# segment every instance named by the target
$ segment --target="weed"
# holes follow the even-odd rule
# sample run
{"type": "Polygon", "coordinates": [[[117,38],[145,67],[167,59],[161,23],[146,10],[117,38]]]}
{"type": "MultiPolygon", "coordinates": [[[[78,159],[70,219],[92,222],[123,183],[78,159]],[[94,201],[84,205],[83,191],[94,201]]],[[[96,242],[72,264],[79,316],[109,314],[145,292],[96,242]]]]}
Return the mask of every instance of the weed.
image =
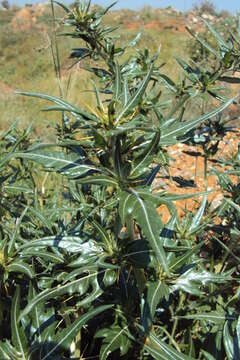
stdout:
{"type": "MultiPolygon", "coordinates": [[[[37,359],[101,358],[180,360],[239,358],[239,252],[237,240],[239,236],[239,152],[230,159],[220,159],[218,164],[232,169],[217,174],[223,194],[223,202],[211,211],[208,201],[208,192],[179,195],[156,191],[156,174],[164,172],[169,163],[166,149],[171,145],[182,143],[201,144],[205,158],[205,181],[209,174],[207,166],[208,159],[216,153],[220,141],[229,130],[222,118],[222,112],[237,99],[228,97],[218,84],[240,82],[235,75],[240,65],[240,30],[229,43],[212,27],[206,23],[218,46],[214,49],[196,34],[191,34],[213,54],[215,66],[206,68],[181,58],[176,58],[182,72],[178,80],[173,80],[165,72],[160,60],[160,49],[152,55],[148,48],[135,50],[141,38],[140,34],[125,44],[116,45],[115,28],[103,24],[102,19],[113,5],[105,9],[92,8],[90,2],[80,2],[72,7],[57,3],[66,13],[61,23],[67,30],[61,34],[74,39],[79,43],[72,48],[71,59],[92,75],[91,92],[94,96],[94,102],[78,106],[65,99],[62,86],[59,97],[43,93],[20,91],[21,95],[40,99],[51,104],[43,110],[61,115],[56,128],[56,141],[51,143],[30,140],[30,129],[18,131],[15,126],[0,135],[1,148],[0,211],[1,215],[0,238],[1,301],[0,316],[0,354],[3,359],[37,359]],[[187,212],[182,219],[178,215],[173,201],[202,195],[202,200],[196,213],[187,212]],[[202,115],[189,118],[186,111],[187,105],[202,102],[202,115]],[[161,204],[166,206],[170,214],[170,220],[163,224],[157,210],[161,204]],[[209,99],[213,100],[211,111],[206,111],[209,99]],[[237,177],[237,184],[232,181],[231,176],[237,177]],[[220,220],[220,230],[216,223],[216,219],[220,220]]],[[[60,84],[59,61],[53,47],[56,73],[60,84]]]]}

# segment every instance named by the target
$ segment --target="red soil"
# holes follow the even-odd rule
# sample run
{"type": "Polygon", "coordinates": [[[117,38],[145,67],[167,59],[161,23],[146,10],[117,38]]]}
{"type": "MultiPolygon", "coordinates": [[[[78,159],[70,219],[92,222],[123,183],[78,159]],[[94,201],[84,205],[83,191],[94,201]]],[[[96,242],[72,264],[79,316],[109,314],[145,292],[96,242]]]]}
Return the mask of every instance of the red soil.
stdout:
{"type": "MultiPolygon", "coordinates": [[[[168,148],[168,153],[172,159],[170,163],[171,175],[172,177],[176,177],[193,182],[194,187],[180,187],[176,181],[163,178],[160,175],[157,182],[163,183],[163,188],[171,193],[178,194],[188,194],[205,191],[204,178],[204,161],[203,156],[191,156],[188,152],[197,152],[201,153],[201,148],[193,147],[182,144],[178,144],[168,148]]],[[[236,153],[239,141],[240,131],[236,134],[228,133],[220,144],[218,153],[214,156],[212,160],[219,158],[223,159],[231,156],[229,155],[236,153]]],[[[214,175],[208,175],[208,190],[212,192],[208,196],[208,202],[211,203],[211,209],[216,208],[222,199],[222,194],[219,187],[217,177],[214,175]]],[[[185,214],[184,210],[196,211],[201,201],[202,196],[196,197],[186,200],[180,200],[175,202],[177,207],[179,216],[181,217],[185,214]]],[[[158,211],[161,216],[164,223],[168,221],[170,216],[165,206],[161,206],[158,211]]],[[[225,171],[215,163],[209,160],[208,168],[209,172],[214,168],[220,171],[225,171]]],[[[236,182],[236,177],[232,176],[232,181],[236,182]]]]}

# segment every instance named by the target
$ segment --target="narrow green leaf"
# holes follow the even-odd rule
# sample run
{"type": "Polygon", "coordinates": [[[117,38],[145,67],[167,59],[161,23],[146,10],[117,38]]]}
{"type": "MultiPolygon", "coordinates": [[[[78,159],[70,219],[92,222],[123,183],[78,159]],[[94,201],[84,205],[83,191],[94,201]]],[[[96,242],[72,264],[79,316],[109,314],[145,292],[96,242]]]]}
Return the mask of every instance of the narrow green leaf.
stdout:
{"type": "Polygon", "coordinates": [[[117,125],[121,119],[127,112],[131,110],[137,105],[139,101],[142,97],[144,93],[151,78],[154,66],[154,63],[152,63],[150,68],[145,78],[139,86],[137,90],[133,96],[124,107],[120,113],[117,117],[115,124],[117,125]]]}
{"type": "Polygon", "coordinates": [[[71,13],[71,10],[63,4],[62,3],[55,0],[53,0],[53,3],[57,4],[59,6],[67,12],[68,14],[71,13]]]}
{"type": "Polygon", "coordinates": [[[214,357],[206,351],[202,350],[201,349],[201,354],[203,354],[205,358],[203,359],[206,360],[216,360],[216,358],[214,357]]]}
{"type": "Polygon", "coordinates": [[[184,319],[200,321],[208,322],[216,324],[224,324],[226,320],[234,321],[236,318],[233,316],[231,316],[221,312],[221,313],[217,311],[212,311],[214,312],[202,313],[193,314],[182,316],[177,316],[174,318],[180,319],[184,319]]]}
{"type": "Polygon", "coordinates": [[[166,143],[168,145],[173,144],[177,143],[176,142],[177,137],[183,136],[188,132],[193,129],[198,125],[208,119],[215,116],[219,113],[223,111],[225,109],[237,99],[239,97],[236,97],[229,100],[217,108],[208,113],[207,113],[196,119],[179,123],[176,125],[170,126],[170,127],[166,129],[162,129],[160,144],[163,145],[166,143]]]}
{"type": "Polygon", "coordinates": [[[98,120],[96,116],[91,114],[84,110],[80,109],[77,107],[72,105],[60,98],[44,94],[40,93],[28,92],[16,91],[16,93],[22,95],[32,97],[34,97],[50,101],[55,103],[59,106],[61,107],[62,111],[68,111],[78,115],[80,115],[87,119],[87,120],[91,120],[95,122],[98,122],[98,120]]]}
{"type": "Polygon", "coordinates": [[[97,101],[98,108],[101,110],[103,110],[103,103],[102,103],[98,89],[94,81],[91,80],[91,81],[93,85],[94,90],[97,101]]]}
{"type": "Polygon", "coordinates": [[[186,27],[187,31],[204,47],[218,59],[222,59],[221,58],[217,51],[210,46],[207,42],[191,29],[188,27],[186,27]]]}
{"type": "Polygon", "coordinates": [[[237,322],[236,328],[236,332],[238,343],[238,347],[240,350],[240,317],[239,315],[237,322]]]}
{"type": "Polygon", "coordinates": [[[104,337],[103,346],[102,344],[100,355],[100,360],[106,360],[111,353],[118,349],[120,349],[120,351],[121,355],[122,355],[126,354],[130,346],[130,342],[128,338],[125,334],[127,332],[128,326],[123,327],[125,328],[120,328],[119,326],[115,326],[109,329],[103,329],[99,330],[95,336],[96,337],[104,337]]]}
{"type": "Polygon", "coordinates": [[[182,256],[178,256],[171,264],[169,268],[171,269],[169,270],[175,271],[173,270],[177,270],[182,266],[187,264],[190,262],[191,262],[192,255],[197,253],[205,243],[205,241],[203,241],[193,247],[192,249],[188,251],[184,254],[182,256]]]}
{"type": "Polygon", "coordinates": [[[95,309],[91,311],[89,311],[78,319],[76,320],[69,326],[62,331],[57,333],[57,334],[54,340],[55,340],[56,344],[42,360],[46,360],[52,358],[52,354],[54,354],[59,347],[66,347],[66,342],[67,344],[72,340],[73,340],[76,335],[83,326],[87,324],[89,320],[90,320],[99,314],[113,307],[113,305],[102,305],[104,306],[100,306],[95,309]]]}
{"type": "Polygon", "coordinates": [[[188,233],[192,233],[196,230],[200,223],[202,218],[203,217],[207,202],[207,197],[206,194],[203,198],[201,205],[199,208],[192,221],[188,231],[190,232],[188,233]]]}
{"type": "Polygon", "coordinates": [[[83,179],[77,179],[77,182],[83,184],[96,185],[109,186],[118,187],[118,182],[113,178],[105,176],[96,175],[94,176],[89,176],[83,179]]]}
{"type": "Polygon", "coordinates": [[[114,167],[115,172],[118,178],[122,178],[124,174],[123,167],[124,165],[122,161],[121,146],[120,138],[118,135],[115,139],[115,142],[113,148],[114,167]]]}
{"type": "Polygon", "coordinates": [[[140,40],[142,36],[142,32],[139,32],[134,39],[130,40],[130,42],[128,42],[127,47],[132,47],[136,46],[139,41],[140,40]]]}
{"type": "Polygon", "coordinates": [[[240,206],[231,200],[226,198],[224,198],[224,202],[225,202],[235,209],[240,215],[240,206]]]}
{"type": "Polygon", "coordinates": [[[216,39],[218,44],[220,48],[226,50],[230,50],[228,45],[225,41],[223,37],[204,19],[202,17],[202,20],[206,26],[207,26],[209,30],[215,38],[216,39]]]}
{"type": "Polygon", "coordinates": [[[218,78],[219,81],[226,82],[232,84],[240,84],[240,78],[238,77],[231,77],[227,76],[223,76],[218,78]]]}
{"type": "MultiPolygon", "coordinates": [[[[43,339],[40,326],[44,321],[44,310],[42,305],[37,305],[39,306],[35,306],[30,315],[32,322],[32,326],[34,327],[34,331],[38,338],[38,342],[39,340],[41,342],[43,339]]],[[[28,301],[31,301],[37,294],[32,282],[30,282],[29,287],[28,297],[28,301]]]]}
{"type": "Polygon", "coordinates": [[[104,9],[102,13],[104,15],[105,14],[113,7],[117,4],[117,1],[114,2],[105,8],[104,9]]]}
{"type": "Polygon", "coordinates": [[[14,360],[11,357],[11,353],[9,356],[9,352],[7,348],[6,349],[6,345],[5,343],[0,341],[0,356],[1,356],[0,358],[3,360],[14,360]]]}
{"type": "Polygon", "coordinates": [[[145,166],[149,165],[149,161],[148,161],[151,155],[155,153],[158,147],[160,139],[160,131],[158,130],[150,143],[138,157],[134,163],[132,168],[131,177],[136,177],[134,176],[141,174],[144,170],[145,172],[145,166]]]}
{"type": "Polygon", "coordinates": [[[71,178],[82,177],[80,176],[85,176],[92,171],[97,172],[101,171],[95,167],[95,166],[83,163],[82,159],[76,154],[66,154],[63,152],[52,152],[40,150],[31,150],[27,152],[17,152],[12,155],[15,157],[26,159],[36,162],[48,169],[53,169],[58,172],[62,174],[71,178]]]}
{"type": "Polygon", "coordinates": [[[26,275],[31,279],[35,276],[33,269],[27,264],[21,260],[17,260],[17,259],[10,263],[7,267],[8,272],[12,272],[21,273],[26,275]]]}
{"type": "Polygon", "coordinates": [[[55,298],[62,295],[67,294],[71,294],[76,293],[78,292],[78,288],[82,286],[80,285],[87,280],[85,279],[90,279],[95,277],[105,272],[105,270],[102,270],[97,272],[91,273],[79,279],[75,280],[63,285],[58,286],[52,289],[47,289],[42,292],[35,297],[32,301],[28,303],[26,307],[22,312],[19,317],[25,316],[38,304],[46,302],[48,299],[55,298]]]}
{"type": "Polygon", "coordinates": [[[45,249],[43,250],[45,251],[40,251],[38,248],[36,251],[35,247],[31,248],[28,248],[24,250],[21,250],[21,254],[26,258],[31,258],[35,257],[37,258],[41,258],[48,262],[56,263],[61,264],[59,263],[64,263],[64,259],[62,255],[58,254],[55,254],[51,253],[45,249]]]}
{"type": "Polygon", "coordinates": [[[119,195],[119,214],[121,218],[122,224],[124,225],[126,221],[126,218],[132,213],[136,200],[135,196],[132,194],[125,191],[121,191],[119,195]]]}
{"type": "Polygon", "coordinates": [[[167,344],[161,340],[151,333],[150,333],[145,343],[144,347],[147,352],[155,359],[158,360],[194,360],[194,359],[177,351],[171,346],[167,344]]]}
{"type": "Polygon", "coordinates": [[[121,72],[119,64],[116,61],[115,68],[115,81],[114,94],[114,98],[117,102],[119,98],[122,90],[121,89],[121,72]]]}
{"type": "Polygon", "coordinates": [[[21,359],[23,360],[27,360],[26,351],[27,353],[27,340],[23,330],[19,321],[20,301],[20,287],[18,286],[17,285],[16,290],[12,301],[11,314],[11,326],[12,338],[12,342],[21,355],[21,359]]]}
{"type": "Polygon", "coordinates": [[[101,238],[104,244],[107,245],[109,244],[109,237],[107,233],[103,227],[95,220],[90,220],[92,226],[93,224],[93,226],[97,231],[101,238]]]}
{"type": "Polygon", "coordinates": [[[164,298],[168,301],[169,294],[169,290],[167,285],[163,282],[159,280],[159,281],[152,282],[148,281],[147,286],[147,297],[146,297],[143,309],[142,320],[143,325],[146,332],[147,334],[151,328],[153,320],[154,320],[155,316],[156,309],[161,300],[164,298]]]}
{"type": "Polygon", "coordinates": [[[229,271],[225,273],[217,274],[212,273],[205,270],[198,271],[193,268],[191,268],[186,271],[180,276],[178,278],[173,286],[174,291],[175,290],[180,289],[194,295],[201,295],[201,290],[199,286],[199,284],[205,286],[210,283],[214,283],[219,284],[224,283],[230,280],[231,280],[231,274],[234,270],[229,270],[229,271]]]}
{"type": "Polygon", "coordinates": [[[22,221],[28,210],[28,207],[26,207],[20,217],[20,218],[17,219],[17,221],[14,232],[8,245],[8,255],[10,256],[12,255],[14,251],[15,243],[19,229],[21,225],[22,221]]]}
{"type": "Polygon", "coordinates": [[[49,229],[52,234],[52,223],[43,213],[43,212],[37,209],[31,207],[28,211],[45,226],[49,229]]]}
{"type": "Polygon", "coordinates": [[[210,191],[206,192],[206,191],[202,192],[198,192],[187,194],[179,194],[163,193],[162,195],[158,196],[164,200],[169,201],[175,201],[188,199],[200,196],[205,195],[210,193],[210,191]]]}
{"type": "Polygon", "coordinates": [[[182,59],[178,57],[175,57],[180,66],[181,66],[186,73],[186,75],[192,82],[197,83],[199,82],[199,74],[188,64],[182,59]]]}
{"type": "Polygon", "coordinates": [[[132,214],[140,226],[143,233],[146,237],[155,253],[157,259],[160,263],[165,271],[168,276],[169,272],[168,264],[165,252],[162,245],[160,241],[160,233],[162,226],[160,218],[154,206],[149,202],[143,201],[140,197],[138,193],[133,190],[132,189],[132,193],[136,196],[136,202],[132,214]]]}
{"type": "Polygon", "coordinates": [[[20,192],[23,192],[25,194],[33,194],[33,190],[30,188],[26,186],[20,185],[4,185],[3,187],[4,191],[8,192],[9,193],[16,194],[20,192]]]}
{"type": "Polygon", "coordinates": [[[235,347],[233,335],[231,329],[228,327],[231,327],[231,323],[228,321],[226,321],[224,325],[223,334],[223,338],[224,346],[227,356],[228,360],[238,360],[240,355],[239,350],[239,349],[235,347]]]}
{"type": "Polygon", "coordinates": [[[62,236],[58,235],[60,236],[54,236],[36,239],[36,240],[29,241],[24,244],[20,247],[20,250],[31,248],[35,249],[38,248],[46,247],[50,246],[51,247],[55,247],[63,249],[71,253],[83,253],[90,252],[99,254],[101,252],[101,248],[95,244],[92,240],[89,239],[88,241],[83,243],[83,242],[80,237],[72,236],[62,236]]]}
{"type": "Polygon", "coordinates": [[[178,90],[176,85],[167,75],[163,74],[160,75],[160,80],[166,87],[168,89],[174,93],[177,93],[178,90]]]}
{"type": "Polygon", "coordinates": [[[125,108],[126,106],[130,100],[130,95],[131,97],[129,90],[127,78],[124,78],[123,89],[123,104],[125,108]]]}

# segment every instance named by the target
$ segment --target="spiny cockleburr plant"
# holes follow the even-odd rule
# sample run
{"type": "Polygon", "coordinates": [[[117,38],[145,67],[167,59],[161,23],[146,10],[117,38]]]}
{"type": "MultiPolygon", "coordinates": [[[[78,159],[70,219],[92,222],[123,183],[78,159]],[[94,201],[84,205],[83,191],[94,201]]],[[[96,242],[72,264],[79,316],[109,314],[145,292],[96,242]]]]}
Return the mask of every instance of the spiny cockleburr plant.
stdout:
{"type": "MultiPolygon", "coordinates": [[[[236,264],[232,268],[230,262],[221,267],[215,254],[204,260],[200,253],[208,238],[210,217],[206,213],[208,192],[201,193],[203,199],[196,214],[190,214],[183,220],[179,219],[173,201],[198,195],[178,195],[154,191],[157,174],[168,165],[167,146],[190,140],[196,128],[225,109],[235,100],[216,95],[217,102],[211,111],[190,119],[185,111],[186,104],[218,92],[214,84],[219,81],[224,81],[222,69],[220,77],[178,59],[179,63],[186,73],[186,78],[179,86],[163,72],[160,51],[152,56],[147,48],[128,56],[128,49],[140,42],[140,35],[126,45],[117,45],[114,29],[103,24],[103,16],[110,8],[99,11],[88,2],[81,2],[69,8],[56,2],[66,12],[62,22],[69,30],[64,35],[73,37],[77,44],[70,56],[98,78],[92,85],[96,98],[95,105],[82,107],[70,104],[63,99],[44,94],[20,92],[24,95],[44,99],[54,104],[44,110],[61,112],[63,121],[58,130],[59,137],[55,144],[30,144],[27,149],[18,149],[9,158],[20,159],[25,164],[31,161],[39,164],[48,172],[55,173],[56,183],[60,176],[65,179],[54,190],[54,194],[36,209],[37,199],[25,209],[21,220],[34,225],[30,228],[30,237],[22,229],[17,241],[13,243],[12,250],[23,261],[27,261],[28,276],[24,277],[24,288],[20,289],[21,281],[11,283],[12,298],[8,318],[11,323],[11,334],[1,338],[0,351],[6,359],[60,359],[89,357],[135,359],[222,359],[235,351],[238,315],[234,307],[227,308],[236,286],[236,264]],[[163,204],[168,210],[171,219],[164,225],[157,209],[163,204]],[[36,223],[36,217],[42,221],[42,226],[36,223]],[[168,101],[162,95],[169,93],[168,101]],[[230,295],[225,294],[226,287],[230,295]]],[[[234,69],[239,59],[233,49],[234,54],[234,69]]]]}

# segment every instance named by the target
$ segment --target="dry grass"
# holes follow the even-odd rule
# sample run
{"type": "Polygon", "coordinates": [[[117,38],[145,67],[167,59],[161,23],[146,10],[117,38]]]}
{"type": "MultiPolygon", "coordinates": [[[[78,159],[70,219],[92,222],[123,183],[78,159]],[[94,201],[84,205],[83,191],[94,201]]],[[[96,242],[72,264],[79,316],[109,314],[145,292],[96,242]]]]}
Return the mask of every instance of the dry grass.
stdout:
{"type": "MultiPolygon", "coordinates": [[[[1,94],[0,109],[0,129],[4,128],[18,118],[22,127],[32,123],[36,135],[50,135],[49,130],[46,125],[51,125],[59,120],[59,114],[47,114],[40,111],[45,104],[35,99],[19,97],[14,94],[14,90],[19,89],[26,91],[42,92],[57,96],[59,95],[58,83],[55,76],[49,40],[51,36],[51,24],[49,7],[45,7],[41,12],[37,7],[38,17],[33,9],[22,12],[26,17],[25,21],[19,21],[19,13],[16,9],[9,12],[0,11],[0,76],[1,80],[0,87],[1,94]],[[43,126],[39,127],[40,122],[43,126]]],[[[176,78],[178,74],[178,67],[174,59],[175,53],[185,58],[187,41],[190,37],[183,31],[178,32],[176,27],[167,26],[170,20],[172,22],[176,20],[176,24],[184,20],[178,15],[165,15],[159,11],[152,13],[142,11],[138,13],[125,10],[123,11],[115,11],[106,17],[106,23],[110,25],[118,23],[121,27],[118,31],[120,43],[125,43],[135,36],[139,31],[144,30],[139,47],[143,48],[148,47],[154,54],[161,43],[160,63],[166,62],[163,71],[171,77],[176,78]],[[135,22],[137,26],[131,30],[131,22],[135,22]]],[[[90,88],[88,80],[90,75],[78,67],[72,68],[71,75],[67,69],[70,64],[69,55],[72,48],[80,46],[76,40],[71,40],[60,37],[59,44],[62,72],[62,87],[68,101],[81,105],[86,102],[91,105],[93,98],[90,92],[84,92],[90,88]],[[68,92],[66,91],[70,74],[71,80],[68,92]]]]}

